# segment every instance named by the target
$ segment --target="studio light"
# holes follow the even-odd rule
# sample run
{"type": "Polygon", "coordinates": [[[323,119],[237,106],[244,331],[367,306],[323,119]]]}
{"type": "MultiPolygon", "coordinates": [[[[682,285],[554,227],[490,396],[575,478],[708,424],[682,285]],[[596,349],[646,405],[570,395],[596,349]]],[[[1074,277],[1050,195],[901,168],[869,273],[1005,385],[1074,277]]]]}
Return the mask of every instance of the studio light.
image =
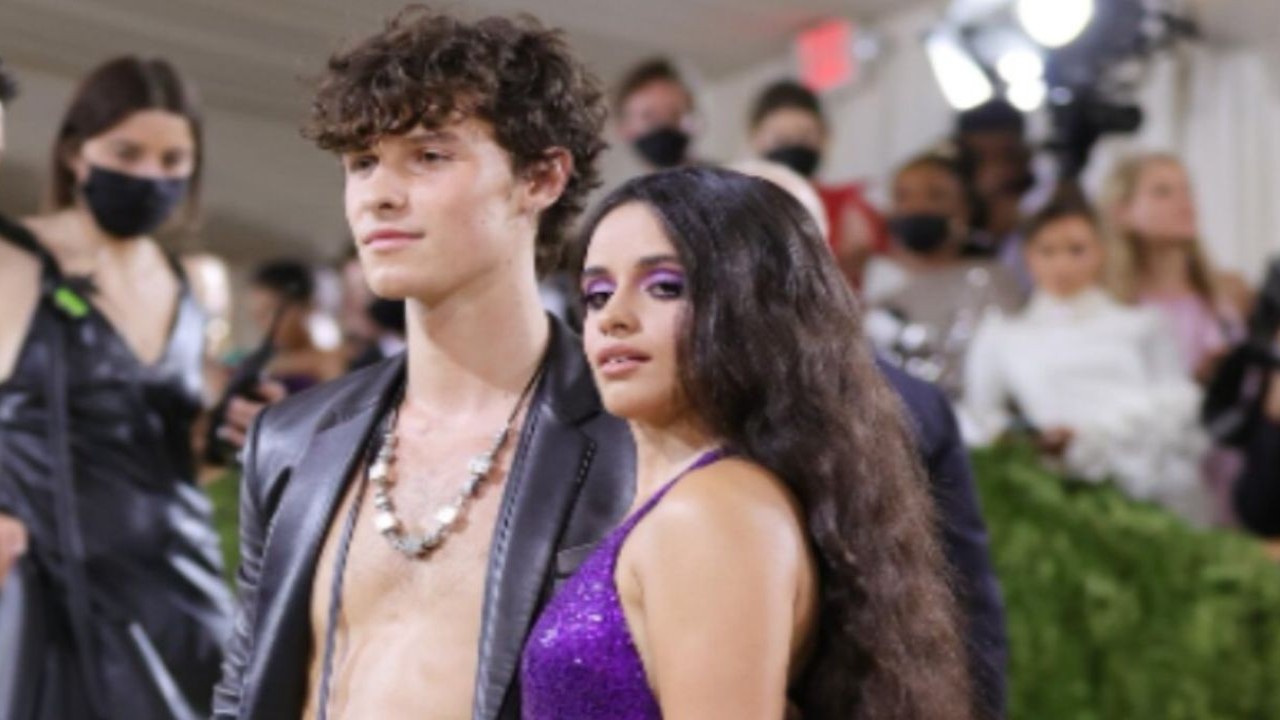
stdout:
{"type": "Polygon", "coordinates": [[[1045,66],[1042,57],[1034,51],[1024,48],[1013,48],[1002,54],[997,61],[996,66],[997,72],[1003,80],[1011,85],[1041,80],[1044,76],[1045,66]]]}
{"type": "Polygon", "coordinates": [[[945,30],[939,30],[930,34],[926,41],[926,51],[936,78],[948,103],[958,110],[972,109],[994,97],[993,84],[983,69],[962,46],[958,38],[945,30]]]}
{"type": "Polygon", "coordinates": [[[1025,113],[1037,110],[1044,104],[1048,91],[1047,85],[1041,78],[1030,79],[1018,81],[1011,84],[1006,92],[1006,96],[1010,103],[1019,110],[1025,113]]]}
{"type": "Polygon", "coordinates": [[[1048,48],[1061,48],[1078,39],[1095,16],[1095,0],[1016,0],[1015,13],[1022,27],[1035,41],[1048,48]]]}
{"type": "Polygon", "coordinates": [[[1142,114],[1135,102],[1150,57],[1183,39],[1196,36],[1194,23],[1178,13],[1180,0],[950,0],[945,16],[925,40],[933,71],[949,104],[961,112],[998,96],[1026,114],[1047,108],[1053,132],[1044,147],[1055,154],[1062,177],[1073,177],[1083,170],[1093,146],[1105,134],[1131,132],[1141,124],[1142,114]]]}

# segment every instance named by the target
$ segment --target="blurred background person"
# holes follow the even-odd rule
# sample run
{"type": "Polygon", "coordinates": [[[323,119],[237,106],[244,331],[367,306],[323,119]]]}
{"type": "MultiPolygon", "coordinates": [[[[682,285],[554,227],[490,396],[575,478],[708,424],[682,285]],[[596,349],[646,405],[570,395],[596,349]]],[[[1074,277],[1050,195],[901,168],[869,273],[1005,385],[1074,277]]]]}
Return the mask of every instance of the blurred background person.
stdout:
{"type": "MultiPolygon", "coordinates": [[[[1191,179],[1180,159],[1168,154],[1147,152],[1120,160],[1113,169],[1103,190],[1104,218],[1108,224],[1108,285],[1118,300],[1156,309],[1173,329],[1177,349],[1186,371],[1202,384],[1207,384],[1230,349],[1245,338],[1245,322],[1252,304],[1252,292],[1241,277],[1215,269],[1200,241],[1200,230],[1191,179]]],[[[1235,521],[1231,489],[1245,462],[1238,451],[1218,446],[1207,456],[1206,480],[1217,502],[1218,523],[1229,524],[1235,521]]]]}
{"type": "Polygon", "coordinates": [[[616,89],[613,104],[615,128],[619,136],[643,163],[648,172],[693,163],[690,150],[696,135],[695,104],[692,92],[672,63],[664,58],[655,58],[639,64],[626,73],[616,89]]]}
{"type": "Polygon", "coordinates": [[[349,370],[355,370],[400,353],[405,349],[405,313],[403,301],[385,300],[374,295],[367,282],[357,254],[353,250],[339,267],[342,291],[339,322],[342,330],[349,370]]]}
{"type": "Polygon", "coordinates": [[[5,602],[14,594],[26,605],[16,618],[20,625],[0,631],[19,648],[20,662],[0,666],[10,697],[0,698],[4,718],[78,720],[105,716],[165,720],[206,717],[229,623],[230,602],[208,501],[194,483],[193,423],[200,412],[204,330],[202,314],[179,265],[151,236],[182,207],[193,212],[200,195],[201,115],[191,90],[167,61],[123,56],[94,69],[81,83],[58,127],[51,158],[50,212],[23,220],[0,244],[0,364],[0,444],[6,448],[0,471],[0,515],[22,523],[30,537],[28,552],[6,583],[5,602]]]}
{"type": "Polygon", "coordinates": [[[0,156],[4,153],[6,139],[5,134],[5,106],[13,100],[17,93],[17,82],[4,65],[0,58],[0,156]]]}
{"type": "Polygon", "coordinates": [[[829,233],[828,218],[821,198],[809,181],[788,165],[773,160],[753,158],[734,163],[726,167],[737,172],[767,180],[786,191],[803,206],[813,220],[819,231],[825,238],[829,233]]]}
{"type": "Polygon", "coordinates": [[[939,155],[923,155],[908,162],[897,171],[892,184],[892,204],[888,222],[893,244],[887,255],[875,257],[869,262],[863,288],[868,303],[873,309],[867,325],[877,346],[911,373],[940,385],[954,401],[960,397],[966,349],[979,321],[990,307],[1010,313],[1020,307],[1023,293],[1010,273],[995,261],[964,257],[964,245],[970,236],[971,198],[965,179],[955,162],[939,155]]]}
{"type": "Polygon", "coordinates": [[[1100,285],[1105,253],[1097,218],[1082,200],[1069,194],[1043,210],[1027,226],[1025,254],[1036,288],[1027,308],[1011,318],[995,314],[985,319],[969,349],[963,407],[979,445],[988,443],[1010,430],[1029,429],[1045,453],[1062,459],[1070,474],[1094,481],[1114,479],[1125,492],[1140,500],[1157,502],[1199,525],[1213,520],[1212,503],[1201,480],[1202,462],[1209,443],[1199,424],[1200,391],[1182,369],[1173,338],[1155,311],[1124,306],[1112,299],[1100,285]]]}
{"type": "Polygon", "coordinates": [[[1200,232],[1191,181],[1181,161],[1172,155],[1151,152],[1122,159],[1112,170],[1103,194],[1103,208],[1108,226],[1108,285],[1119,300],[1157,308],[1174,328],[1180,355],[1187,369],[1203,383],[1231,344],[1244,336],[1244,319],[1251,308],[1251,291],[1240,276],[1215,270],[1200,242],[1200,232]]]}
{"type": "Polygon", "coordinates": [[[251,322],[263,337],[269,334],[274,353],[264,370],[265,376],[282,384],[289,395],[340,376],[347,370],[347,364],[341,352],[333,347],[327,347],[316,336],[314,317],[316,313],[316,284],[314,272],[306,263],[291,259],[278,259],[259,266],[254,272],[250,282],[247,302],[251,322]]]}
{"type": "Polygon", "coordinates": [[[860,286],[866,263],[872,253],[884,252],[888,245],[888,237],[883,218],[864,197],[861,183],[830,184],[818,183],[815,178],[827,151],[829,126],[818,95],[804,85],[792,80],[782,80],[767,86],[756,99],[751,111],[749,126],[751,148],[758,157],[783,164],[810,181],[823,203],[829,242],[843,273],[855,288],[860,286]]]}
{"type": "Polygon", "coordinates": [[[1247,428],[1244,443],[1246,463],[1234,489],[1237,513],[1243,525],[1253,532],[1269,537],[1280,537],[1280,328],[1272,340],[1271,358],[1258,393],[1259,399],[1251,422],[1247,428]]]}
{"type": "Polygon", "coordinates": [[[956,115],[954,138],[962,169],[976,193],[976,206],[973,224],[975,231],[966,245],[966,253],[976,257],[996,259],[1009,270],[1025,290],[1030,290],[1031,280],[1023,258],[1019,234],[1023,221],[1028,194],[1037,182],[1032,166],[1033,152],[1026,139],[1026,121],[1023,113],[1005,100],[995,99],[956,115]]]}

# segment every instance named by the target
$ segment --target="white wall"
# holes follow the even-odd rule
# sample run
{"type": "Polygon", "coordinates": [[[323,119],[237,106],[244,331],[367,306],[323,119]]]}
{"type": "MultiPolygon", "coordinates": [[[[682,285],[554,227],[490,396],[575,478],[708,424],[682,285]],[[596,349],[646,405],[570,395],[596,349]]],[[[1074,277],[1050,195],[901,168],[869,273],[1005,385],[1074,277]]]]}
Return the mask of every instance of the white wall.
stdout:
{"type": "MultiPolygon", "coordinates": [[[[856,86],[835,91],[823,99],[832,128],[830,148],[821,174],[825,180],[881,180],[891,168],[946,134],[952,114],[933,80],[924,54],[920,49],[920,38],[938,17],[935,9],[914,7],[884,20],[874,28],[885,44],[881,56],[866,67],[866,74],[856,86]]],[[[765,84],[797,74],[792,56],[783,55],[707,88],[709,124],[721,132],[703,144],[708,157],[730,161],[747,156],[746,125],[751,104],[765,84]]]]}

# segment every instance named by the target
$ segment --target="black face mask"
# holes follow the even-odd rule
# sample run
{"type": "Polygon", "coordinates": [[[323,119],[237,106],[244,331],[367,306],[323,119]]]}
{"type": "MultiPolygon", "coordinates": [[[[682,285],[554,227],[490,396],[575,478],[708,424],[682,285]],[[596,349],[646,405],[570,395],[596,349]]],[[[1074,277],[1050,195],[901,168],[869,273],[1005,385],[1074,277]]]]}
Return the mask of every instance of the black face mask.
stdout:
{"type": "Polygon", "coordinates": [[[929,213],[917,213],[889,218],[888,225],[891,235],[905,248],[918,254],[931,254],[945,245],[950,235],[950,219],[945,215],[929,213]]]}
{"type": "Polygon", "coordinates": [[[690,135],[675,127],[663,127],[651,131],[633,141],[634,149],[650,164],[660,168],[668,168],[676,166],[682,163],[691,140],[690,135]]]}
{"type": "Polygon", "coordinates": [[[186,195],[188,184],[187,178],[166,179],[146,178],[90,166],[89,176],[82,188],[82,193],[95,220],[102,230],[117,238],[132,238],[147,234],[160,227],[170,216],[186,195]]]}
{"type": "Polygon", "coordinates": [[[820,162],[821,157],[817,149],[807,145],[796,144],[777,147],[765,155],[765,159],[776,162],[788,167],[804,177],[809,178],[815,173],[820,162]]]}

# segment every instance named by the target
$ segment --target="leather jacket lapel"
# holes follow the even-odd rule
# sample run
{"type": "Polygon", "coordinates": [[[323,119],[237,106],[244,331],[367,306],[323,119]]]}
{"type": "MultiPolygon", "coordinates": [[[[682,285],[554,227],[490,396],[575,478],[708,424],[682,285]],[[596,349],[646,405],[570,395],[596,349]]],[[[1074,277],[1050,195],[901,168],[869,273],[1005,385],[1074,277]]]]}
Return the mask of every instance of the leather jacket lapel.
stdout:
{"type": "Polygon", "coordinates": [[[496,720],[510,703],[509,694],[514,686],[525,641],[551,584],[554,553],[595,454],[595,443],[578,429],[578,422],[601,411],[575,336],[555,323],[547,360],[546,373],[525,426],[519,450],[508,481],[490,553],[473,717],[477,720],[496,720]]]}
{"type": "Polygon", "coordinates": [[[257,637],[272,638],[271,646],[258,649],[246,677],[257,679],[257,685],[246,692],[244,717],[297,717],[303,709],[300,705],[306,686],[307,656],[311,641],[310,604],[319,555],[336,511],[356,469],[369,436],[390,399],[389,388],[404,366],[394,365],[395,372],[383,373],[353,407],[333,409],[331,422],[313,436],[284,489],[263,554],[261,597],[276,599],[262,604],[266,614],[259,618],[257,637]]]}

